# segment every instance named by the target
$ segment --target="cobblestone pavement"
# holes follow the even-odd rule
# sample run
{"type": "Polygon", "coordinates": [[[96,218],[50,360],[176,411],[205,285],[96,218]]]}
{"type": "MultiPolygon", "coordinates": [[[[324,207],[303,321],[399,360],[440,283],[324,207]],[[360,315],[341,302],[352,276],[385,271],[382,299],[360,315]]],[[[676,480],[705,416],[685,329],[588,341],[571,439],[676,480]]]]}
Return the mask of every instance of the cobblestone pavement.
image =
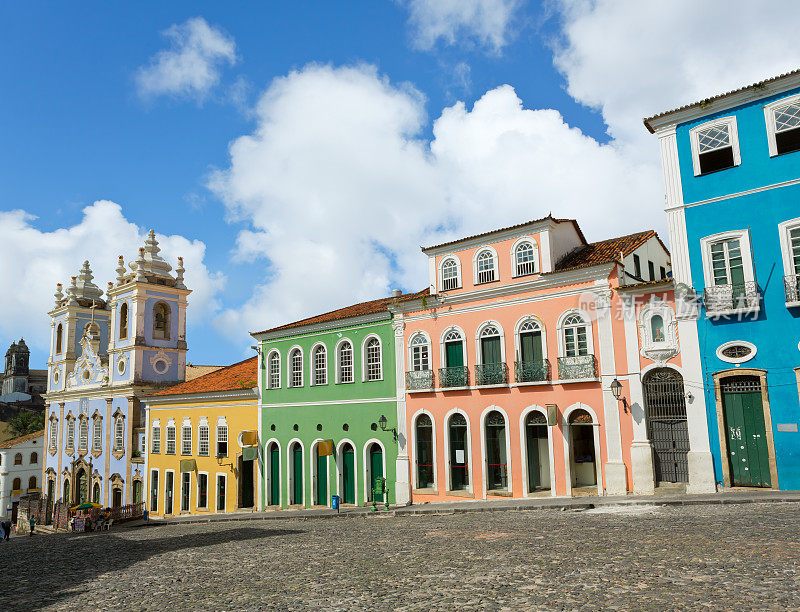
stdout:
{"type": "Polygon", "coordinates": [[[0,545],[0,566],[3,573],[0,610],[59,609],[96,609],[154,610],[170,608],[228,610],[253,609],[493,609],[686,609],[800,609],[800,578],[799,503],[674,507],[600,508],[581,512],[546,510],[474,513],[443,516],[354,517],[329,520],[253,520],[224,523],[149,526],[94,534],[66,534],[17,537],[0,545]]]}

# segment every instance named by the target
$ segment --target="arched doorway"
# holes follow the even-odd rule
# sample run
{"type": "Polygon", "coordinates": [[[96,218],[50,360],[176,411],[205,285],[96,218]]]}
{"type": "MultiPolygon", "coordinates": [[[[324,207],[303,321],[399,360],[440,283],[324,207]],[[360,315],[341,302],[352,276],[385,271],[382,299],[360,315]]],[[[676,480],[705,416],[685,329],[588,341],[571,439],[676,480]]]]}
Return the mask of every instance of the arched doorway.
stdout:
{"type": "Polygon", "coordinates": [[[276,441],[269,444],[268,459],[269,463],[268,470],[269,477],[268,500],[268,505],[276,506],[280,505],[280,452],[276,441]]]}
{"type": "Polygon", "coordinates": [[[433,488],[435,486],[433,448],[433,430],[432,421],[429,415],[423,413],[418,416],[415,426],[416,456],[416,488],[421,489],[433,488]]]}
{"type": "Polygon", "coordinates": [[[122,506],[122,489],[116,486],[112,491],[112,507],[116,508],[122,506]]]}
{"type": "Polygon", "coordinates": [[[345,442],[341,448],[340,473],[340,480],[341,502],[347,504],[356,504],[355,481],[355,454],[353,446],[349,442],[345,442]]]}
{"type": "Polygon", "coordinates": [[[588,487],[597,485],[597,467],[598,455],[595,446],[594,425],[592,417],[586,410],[576,409],[569,415],[570,469],[573,487],[588,487]]]}
{"type": "Polygon", "coordinates": [[[303,457],[302,448],[299,443],[293,443],[290,449],[290,477],[291,487],[290,504],[299,505],[303,505],[303,457]]]}
{"type": "Polygon", "coordinates": [[[493,410],[487,414],[484,422],[485,432],[486,460],[486,482],[487,492],[500,491],[509,491],[508,474],[508,465],[506,448],[507,438],[506,424],[504,416],[498,411],[493,410]]]}
{"type": "Polygon", "coordinates": [[[684,385],[681,373],[669,368],[658,368],[646,374],[643,380],[644,395],[648,436],[653,448],[655,478],[657,482],[688,482],[688,465],[687,454],[689,450],[689,440],[684,385]]]}
{"type": "Polygon", "coordinates": [[[384,502],[384,495],[381,493],[372,494],[375,487],[376,479],[384,477],[383,462],[383,451],[381,447],[378,443],[372,443],[368,450],[368,469],[366,486],[368,495],[368,501],[384,502]]]}
{"type": "Polygon", "coordinates": [[[319,442],[314,447],[314,457],[315,495],[314,504],[321,505],[327,506],[328,492],[328,455],[319,455],[319,442]]]}
{"type": "Polygon", "coordinates": [[[528,488],[527,493],[550,489],[550,469],[547,421],[545,416],[537,410],[532,410],[525,419],[525,430],[528,488]]]}
{"type": "Polygon", "coordinates": [[[133,503],[140,503],[143,499],[143,484],[141,480],[134,480],[133,483],[133,487],[132,491],[133,499],[132,498],[133,503]]]}
{"type": "Polygon", "coordinates": [[[70,482],[68,478],[64,480],[63,487],[63,494],[62,501],[65,505],[70,503],[70,482]]]}
{"type": "Polygon", "coordinates": [[[82,504],[88,502],[88,476],[86,472],[83,468],[79,468],[76,474],[76,485],[75,498],[76,504],[82,504]]]}
{"type": "Polygon", "coordinates": [[[95,482],[92,489],[92,502],[95,503],[100,503],[100,499],[101,491],[100,486],[98,482],[95,482]]]}
{"type": "Polygon", "coordinates": [[[467,490],[469,487],[469,468],[468,431],[466,418],[460,413],[455,413],[449,418],[448,425],[449,459],[450,467],[450,489],[454,491],[467,490]]]}

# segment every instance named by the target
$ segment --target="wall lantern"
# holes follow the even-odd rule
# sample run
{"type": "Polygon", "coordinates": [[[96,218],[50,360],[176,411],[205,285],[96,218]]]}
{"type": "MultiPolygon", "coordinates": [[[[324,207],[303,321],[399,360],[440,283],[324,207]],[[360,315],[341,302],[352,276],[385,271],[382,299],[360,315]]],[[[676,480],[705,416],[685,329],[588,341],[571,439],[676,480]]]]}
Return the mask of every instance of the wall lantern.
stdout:
{"type": "Polygon", "coordinates": [[[627,401],[625,397],[621,395],[622,391],[622,386],[620,382],[615,378],[610,385],[610,389],[615,399],[622,402],[624,411],[627,413],[627,401]]]}
{"type": "Polygon", "coordinates": [[[380,429],[385,432],[390,430],[393,434],[395,442],[397,441],[397,428],[387,428],[387,417],[382,414],[379,419],[378,422],[380,429]]]}

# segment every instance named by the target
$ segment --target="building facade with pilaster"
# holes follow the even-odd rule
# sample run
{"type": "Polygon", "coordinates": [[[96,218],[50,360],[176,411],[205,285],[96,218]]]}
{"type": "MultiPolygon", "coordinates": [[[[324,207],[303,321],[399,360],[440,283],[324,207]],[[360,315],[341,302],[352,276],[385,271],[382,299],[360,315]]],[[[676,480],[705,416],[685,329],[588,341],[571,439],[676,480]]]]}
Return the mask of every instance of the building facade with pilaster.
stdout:
{"type": "Polygon", "coordinates": [[[694,375],[698,405],[705,408],[710,436],[709,449],[691,459],[706,481],[726,487],[746,486],[799,490],[800,484],[800,290],[800,71],[796,71],[645,119],[645,126],[658,137],[666,189],[666,207],[672,248],[674,276],[681,293],[678,322],[687,368],[694,375]]]}
{"type": "Polygon", "coordinates": [[[108,506],[119,506],[144,500],[146,481],[144,466],[146,448],[140,397],[185,379],[187,289],[183,282],[184,269],[180,257],[174,276],[170,264],[161,257],[155,233],[151,230],[136,259],[127,268],[119,257],[116,282],[109,282],[105,293],[95,284],[88,260],[64,292],[58,284],[51,316],[51,347],[48,362],[45,426],[44,490],[50,500],[71,504],[92,501],[108,506]]]}

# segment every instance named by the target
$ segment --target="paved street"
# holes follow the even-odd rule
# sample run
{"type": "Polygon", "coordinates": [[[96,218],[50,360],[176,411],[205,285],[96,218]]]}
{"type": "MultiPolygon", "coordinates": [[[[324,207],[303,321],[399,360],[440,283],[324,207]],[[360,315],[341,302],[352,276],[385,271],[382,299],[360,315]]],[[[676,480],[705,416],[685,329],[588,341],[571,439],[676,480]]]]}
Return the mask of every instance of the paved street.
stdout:
{"type": "Polygon", "coordinates": [[[583,511],[544,510],[458,514],[446,516],[353,517],[328,520],[260,520],[131,528],[102,534],[19,537],[0,546],[3,581],[0,610],[59,609],[101,609],[152,610],[170,608],[230,610],[247,609],[477,609],[638,609],[704,607],[708,609],[800,609],[800,543],[798,539],[800,504],[781,503],[654,508],[650,507],[608,508],[583,511]]]}

